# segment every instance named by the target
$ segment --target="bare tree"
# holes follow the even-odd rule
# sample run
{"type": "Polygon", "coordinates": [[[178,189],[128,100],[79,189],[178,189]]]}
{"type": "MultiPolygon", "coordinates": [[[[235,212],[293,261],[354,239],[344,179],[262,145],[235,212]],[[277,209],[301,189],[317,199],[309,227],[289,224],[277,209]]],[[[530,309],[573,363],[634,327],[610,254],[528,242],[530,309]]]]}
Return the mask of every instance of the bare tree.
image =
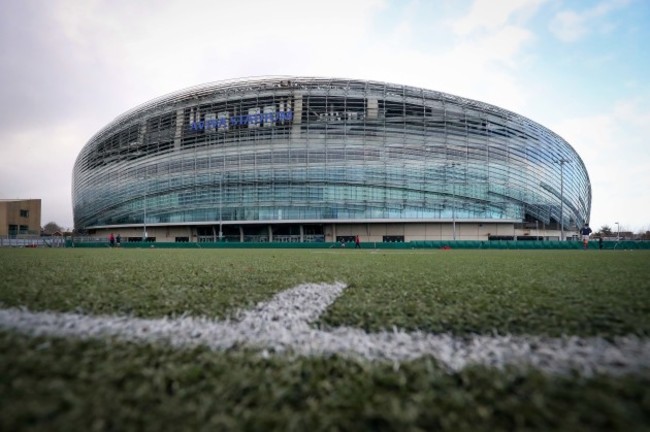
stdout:
{"type": "Polygon", "coordinates": [[[604,225],[600,227],[600,228],[595,234],[600,236],[607,237],[611,236],[613,235],[611,227],[607,225],[604,225]]]}
{"type": "Polygon", "coordinates": [[[646,226],[639,229],[636,234],[636,237],[641,240],[650,240],[650,226],[646,226]]]}
{"type": "Polygon", "coordinates": [[[59,225],[54,222],[49,222],[42,228],[42,232],[45,234],[51,235],[57,232],[62,232],[63,230],[59,225]]]}

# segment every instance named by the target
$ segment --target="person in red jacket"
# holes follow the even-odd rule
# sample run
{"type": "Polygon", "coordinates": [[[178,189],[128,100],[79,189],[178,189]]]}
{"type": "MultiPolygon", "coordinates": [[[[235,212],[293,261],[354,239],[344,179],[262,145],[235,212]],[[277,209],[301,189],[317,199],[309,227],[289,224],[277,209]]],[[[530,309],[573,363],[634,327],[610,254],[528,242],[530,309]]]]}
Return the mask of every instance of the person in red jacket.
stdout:
{"type": "Polygon", "coordinates": [[[360,243],[360,239],[359,235],[356,235],[355,238],[355,248],[361,248],[360,243]]]}

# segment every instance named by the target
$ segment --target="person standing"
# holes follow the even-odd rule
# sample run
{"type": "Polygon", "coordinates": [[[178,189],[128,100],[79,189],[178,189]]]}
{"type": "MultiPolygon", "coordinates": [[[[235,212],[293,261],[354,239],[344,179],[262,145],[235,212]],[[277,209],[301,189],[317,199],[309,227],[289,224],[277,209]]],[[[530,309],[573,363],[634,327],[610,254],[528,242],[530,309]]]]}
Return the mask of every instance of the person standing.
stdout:
{"type": "Polygon", "coordinates": [[[115,238],[113,234],[114,233],[110,233],[109,238],[109,244],[111,248],[114,247],[115,242],[115,238]]]}
{"type": "Polygon", "coordinates": [[[589,237],[592,231],[588,224],[585,223],[584,227],[580,230],[581,236],[582,234],[583,248],[585,251],[588,247],[589,237]]]}
{"type": "Polygon", "coordinates": [[[121,235],[118,233],[116,237],[116,246],[119,248],[121,245],[121,235]]]}
{"type": "Polygon", "coordinates": [[[355,248],[361,248],[360,243],[360,239],[359,235],[356,235],[355,238],[355,248]]]}

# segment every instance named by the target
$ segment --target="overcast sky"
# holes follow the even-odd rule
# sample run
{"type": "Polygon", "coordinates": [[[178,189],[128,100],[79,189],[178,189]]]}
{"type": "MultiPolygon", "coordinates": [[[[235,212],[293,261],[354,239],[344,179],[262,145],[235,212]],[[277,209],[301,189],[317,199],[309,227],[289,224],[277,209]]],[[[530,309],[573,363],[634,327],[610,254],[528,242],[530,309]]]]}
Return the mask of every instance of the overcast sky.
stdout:
{"type": "Polygon", "coordinates": [[[569,142],[583,158],[591,180],[593,197],[590,225],[635,230],[650,229],[650,0],[413,0],[246,0],[167,1],[97,0],[0,0],[0,198],[42,198],[42,225],[51,221],[72,228],[71,179],[75,158],[90,137],[118,115],[150,99],[197,84],[231,78],[270,75],[298,75],[369,79],[417,86],[491,103],[521,114],[553,130],[569,142]]]}

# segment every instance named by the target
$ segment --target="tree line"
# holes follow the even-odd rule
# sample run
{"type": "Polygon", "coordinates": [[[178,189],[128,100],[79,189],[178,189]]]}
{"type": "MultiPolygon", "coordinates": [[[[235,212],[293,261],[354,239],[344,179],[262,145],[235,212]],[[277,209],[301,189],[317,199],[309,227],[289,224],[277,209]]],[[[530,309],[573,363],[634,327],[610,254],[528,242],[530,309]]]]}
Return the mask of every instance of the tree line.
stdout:
{"type": "Polygon", "coordinates": [[[634,232],[625,230],[624,228],[620,230],[613,230],[613,228],[608,225],[603,225],[596,231],[592,233],[593,236],[598,237],[608,238],[615,237],[619,237],[623,239],[634,240],[650,240],[650,230],[645,229],[641,229],[634,233],[634,232]]]}

